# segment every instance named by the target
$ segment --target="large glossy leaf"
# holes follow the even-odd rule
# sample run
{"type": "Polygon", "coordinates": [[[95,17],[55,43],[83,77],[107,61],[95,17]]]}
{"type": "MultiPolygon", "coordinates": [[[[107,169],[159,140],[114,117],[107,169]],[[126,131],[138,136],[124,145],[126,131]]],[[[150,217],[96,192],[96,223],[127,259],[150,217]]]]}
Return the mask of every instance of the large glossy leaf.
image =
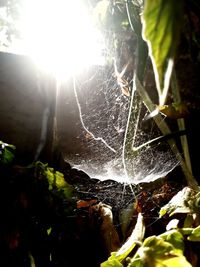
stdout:
{"type": "Polygon", "coordinates": [[[159,99],[159,104],[163,105],[165,102],[169,86],[173,65],[173,60],[178,41],[182,15],[182,7],[183,1],[179,0],[176,1],[172,0],[146,0],[145,3],[143,15],[143,37],[147,42],[151,59],[152,61],[155,75],[156,83],[159,99]]]}

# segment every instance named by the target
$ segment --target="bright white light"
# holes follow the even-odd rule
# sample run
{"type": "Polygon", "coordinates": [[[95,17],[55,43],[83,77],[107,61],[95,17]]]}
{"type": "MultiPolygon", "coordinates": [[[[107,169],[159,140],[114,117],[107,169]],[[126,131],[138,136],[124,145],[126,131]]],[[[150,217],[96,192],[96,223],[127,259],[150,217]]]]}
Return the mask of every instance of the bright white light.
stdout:
{"type": "Polygon", "coordinates": [[[22,36],[22,41],[18,45],[20,52],[31,56],[40,68],[62,77],[81,70],[85,67],[94,64],[103,64],[103,58],[101,55],[103,45],[102,42],[103,38],[91,22],[91,18],[81,0],[72,1],[62,0],[24,0],[24,3],[19,26],[22,36]]]}

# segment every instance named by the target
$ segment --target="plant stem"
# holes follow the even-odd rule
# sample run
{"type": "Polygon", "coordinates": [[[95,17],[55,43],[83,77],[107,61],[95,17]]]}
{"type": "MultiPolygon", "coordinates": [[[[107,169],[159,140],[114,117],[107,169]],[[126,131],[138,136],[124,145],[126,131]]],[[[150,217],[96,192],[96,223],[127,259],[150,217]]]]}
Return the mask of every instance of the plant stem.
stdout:
{"type": "MultiPolygon", "coordinates": [[[[176,144],[174,140],[173,139],[169,139],[168,142],[170,146],[171,149],[176,156],[178,161],[180,162],[180,165],[187,181],[188,185],[189,186],[195,190],[199,190],[198,184],[196,180],[193,176],[190,170],[186,164],[180,153],[176,144]]],[[[135,82],[136,89],[140,95],[145,105],[149,111],[150,112],[152,112],[155,108],[155,107],[150,98],[148,94],[139,81],[136,76],[134,79],[134,84],[135,82]]],[[[154,120],[160,130],[163,135],[166,135],[171,134],[171,130],[170,129],[159,113],[157,116],[153,117],[154,120]]]]}
{"type": "MultiPolygon", "coordinates": [[[[192,169],[189,150],[188,144],[187,137],[185,134],[185,136],[181,136],[181,142],[184,156],[186,167],[187,165],[188,170],[192,173],[192,169]]],[[[172,74],[171,81],[171,85],[173,96],[174,102],[177,103],[181,103],[181,99],[180,92],[177,81],[175,71],[175,69],[172,74]]],[[[182,119],[178,119],[177,121],[179,129],[179,130],[183,130],[187,128],[185,126],[185,122],[184,118],[180,118],[182,119]]]]}

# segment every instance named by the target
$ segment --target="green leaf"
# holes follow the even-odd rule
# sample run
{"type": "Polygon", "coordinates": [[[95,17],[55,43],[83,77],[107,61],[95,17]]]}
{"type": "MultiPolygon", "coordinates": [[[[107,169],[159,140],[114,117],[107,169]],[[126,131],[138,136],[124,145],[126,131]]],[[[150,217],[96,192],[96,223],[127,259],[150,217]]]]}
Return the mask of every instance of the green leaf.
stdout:
{"type": "Polygon", "coordinates": [[[51,227],[47,229],[47,235],[50,235],[52,231],[52,227],[51,227]]]}
{"type": "Polygon", "coordinates": [[[185,187],[174,196],[170,201],[170,202],[160,209],[160,217],[164,216],[166,213],[170,215],[168,216],[171,216],[177,213],[199,213],[199,192],[197,192],[188,187],[185,187]]]}
{"type": "Polygon", "coordinates": [[[175,230],[171,230],[171,231],[166,232],[158,236],[160,237],[165,241],[169,242],[174,247],[173,250],[175,253],[182,254],[184,250],[184,241],[183,236],[179,231],[175,230]]]}
{"type": "MultiPolygon", "coordinates": [[[[141,248],[139,248],[137,253],[140,257],[144,264],[139,266],[152,267],[150,266],[158,267],[169,267],[173,266],[180,267],[191,267],[190,263],[189,263],[183,255],[183,251],[179,248],[183,246],[182,245],[180,246],[183,242],[182,238],[180,233],[174,231],[174,232],[170,234],[168,232],[169,236],[170,242],[166,241],[160,236],[156,237],[157,236],[152,236],[146,239],[143,244],[141,248]]],[[[136,265],[132,264],[131,267],[138,266],[136,265]]],[[[167,232],[165,237],[166,239],[167,234],[167,232]]]]}
{"type": "Polygon", "coordinates": [[[31,253],[29,253],[30,265],[30,267],[36,267],[34,258],[31,253]]]}
{"type": "Polygon", "coordinates": [[[123,266],[117,259],[113,258],[111,260],[104,262],[101,264],[101,267],[123,267],[123,266]]]}
{"type": "MultiPolygon", "coordinates": [[[[163,267],[173,267],[171,266],[176,267],[192,267],[192,265],[186,260],[185,256],[177,256],[179,257],[174,257],[166,259],[165,259],[162,261],[163,267]]],[[[160,265],[156,265],[154,266],[161,267],[161,265],[160,265]]]]}
{"type": "Polygon", "coordinates": [[[182,15],[182,9],[183,1],[179,0],[176,1],[172,0],[146,0],[145,3],[143,15],[143,37],[147,42],[151,59],[153,64],[157,89],[159,98],[159,104],[163,105],[165,102],[169,86],[173,65],[173,60],[178,41],[180,29],[182,15]]]}
{"type": "Polygon", "coordinates": [[[126,259],[127,257],[139,242],[141,242],[144,236],[145,229],[142,216],[139,212],[137,222],[133,231],[131,235],[123,246],[116,252],[111,253],[111,255],[106,262],[102,263],[101,266],[101,267],[116,266],[120,266],[118,265],[112,265],[114,261],[115,263],[117,262],[119,263],[126,259]]]}
{"type": "Polygon", "coordinates": [[[130,262],[128,265],[128,267],[145,267],[145,266],[141,258],[137,256],[138,257],[134,257],[130,262]]]}
{"type": "Polygon", "coordinates": [[[39,162],[34,163],[35,169],[35,173],[36,177],[39,175],[43,178],[47,180],[48,184],[48,188],[52,193],[56,195],[60,198],[71,201],[74,195],[74,191],[72,186],[66,182],[64,176],[61,172],[57,171],[56,171],[52,168],[48,167],[48,164],[42,164],[44,163],[37,161],[39,162]]]}
{"type": "Polygon", "coordinates": [[[125,259],[130,253],[139,241],[140,242],[141,242],[144,236],[145,230],[143,219],[143,217],[139,212],[137,222],[133,231],[131,235],[123,246],[117,251],[115,255],[119,261],[121,261],[125,259]]]}
{"type": "Polygon", "coordinates": [[[72,197],[73,190],[71,186],[65,181],[64,176],[61,172],[57,171],[53,171],[55,170],[52,168],[47,167],[45,171],[45,174],[48,180],[49,184],[49,190],[53,191],[53,192],[62,197],[69,199],[72,197]]]}
{"type": "Polygon", "coordinates": [[[146,256],[150,257],[151,258],[155,257],[159,257],[166,254],[171,252],[173,250],[173,246],[169,242],[165,242],[161,237],[153,236],[149,236],[151,237],[146,238],[144,242],[142,247],[140,248],[145,251],[146,251],[146,256]]]}
{"type": "Polygon", "coordinates": [[[200,226],[196,227],[195,229],[193,229],[192,233],[188,236],[188,240],[193,241],[198,241],[199,243],[200,239],[200,226]]]}
{"type": "Polygon", "coordinates": [[[0,163],[4,164],[8,164],[12,162],[14,158],[14,154],[15,146],[5,143],[1,141],[0,142],[0,163]]]}

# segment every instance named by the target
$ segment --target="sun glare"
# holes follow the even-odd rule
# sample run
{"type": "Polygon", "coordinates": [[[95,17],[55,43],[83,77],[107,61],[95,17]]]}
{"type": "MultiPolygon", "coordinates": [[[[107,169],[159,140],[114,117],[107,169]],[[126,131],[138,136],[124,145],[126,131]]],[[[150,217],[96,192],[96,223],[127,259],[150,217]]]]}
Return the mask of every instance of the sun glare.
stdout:
{"type": "Polygon", "coordinates": [[[55,74],[61,77],[65,77],[86,67],[93,64],[103,64],[102,50],[103,48],[103,39],[101,35],[93,25],[91,16],[81,0],[72,1],[60,0],[31,0],[24,0],[24,3],[21,15],[19,26],[22,38],[21,42],[18,45],[18,50],[23,53],[32,57],[32,58],[41,69],[55,74]]]}

